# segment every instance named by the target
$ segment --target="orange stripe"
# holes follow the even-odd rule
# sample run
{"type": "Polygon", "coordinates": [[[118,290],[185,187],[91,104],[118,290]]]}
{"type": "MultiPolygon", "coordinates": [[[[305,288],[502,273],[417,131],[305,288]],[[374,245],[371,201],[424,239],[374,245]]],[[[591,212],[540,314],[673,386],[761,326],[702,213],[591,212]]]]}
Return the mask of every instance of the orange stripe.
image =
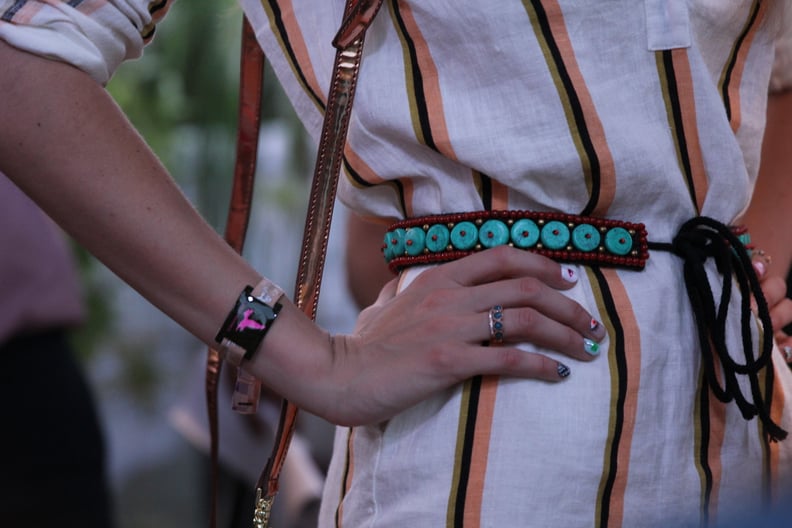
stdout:
{"type": "MultiPolygon", "coordinates": [[[[360,157],[351,147],[349,143],[346,143],[344,151],[344,156],[346,160],[356,173],[365,181],[373,185],[384,183],[387,181],[381,177],[365,162],[360,157]]],[[[357,187],[361,187],[353,179],[349,180],[357,187]]]]}
{"type": "MultiPolygon", "coordinates": [[[[321,88],[312,65],[306,44],[295,14],[292,2],[288,0],[282,0],[278,2],[281,13],[281,17],[288,39],[288,45],[296,58],[297,64],[290,64],[292,70],[298,67],[304,77],[309,89],[319,97],[322,103],[326,105],[326,95],[325,90],[321,88]]],[[[267,0],[261,0],[262,5],[270,20],[271,31],[279,39],[282,48],[287,44],[281,41],[282,36],[274,22],[274,17],[268,5],[267,0]]],[[[288,58],[289,53],[283,54],[288,58]]]]}
{"type": "Polygon", "coordinates": [[[759,2],[757,18],[747,34],[737,54],[728,89],[729,93],[729,100],[731,104],[731,119],[730,123],[733,131],[737,132],[741,124],[741,112],[740,87],[744,71],[745,64],[758,29],[761,25],[766,13],[768,6],[771,2],[767,1],[757,0],[759,2]]]}
{"type": "Polygon", "coordinates": [[[408,218],[415,216],[413,200],[414,198],[414,185],[412,179],[406,179],[402,181],[403,185],[404,193],[404,198],[406,210],[405,211],[405,216],[408,218]]]}
{"type": "Polygon", "coordinates": [[[507,186],[495,180],[491,180],[492,190],[492,208],[495,210],[505,210],[509,209],[509,190],[507,186]]]}
{"type": "MultiPolygon", "coordinates": [[[[708,457],[707,463],[710,469],[712,478],[712,487],[709,499],[709,518],[711,522],[715,522],[718,508],[720,484],[722,480],[722,450],[725,437],[726,411],[726,404],[717,399],[710,391],[709,404],[709,434],[708,457]]],[[[712,354],[716,378],[719,384],[723,386],[721,363],[713,350],[712,354]]]]}
{"type": "Polygon", "coordinates": [[[701,212],[708,189],[708,183],[699,136],[696,113],[694,86],[688,54],[686,49],[675,49],[671,51],[676,80],[683,127],[687,149],[688,158],[690,163],[691,176],[694,186],[697,211],[701,212]]]}
{"type": "MultiPolygon", "coordinates": [[[[615,194],[616,182],[614,161],[606,140],[605,133],[594,104],[576,60],[574,50],[565,23],[562,11],[557,0],[544,0],[542,3],[547,15],[555,41],[563,57],[563,61],[582,108],[588,133],[599,160],[601,174],[600,178],[599,199],[596,206],[592,212],[592,216],[605,216],[612,202],[615,194]]],[[[590,166],[585,168],[590,171],[590,166]]]]}
{"type": "MultiPolygon", "coordinates": [[[[76,9],[82,14],[89,15],[108,4],[107,0],[86,0],[79,4],[76,9]]],[[[168,2],[163,8],[156,12],[156,16],[152,16],[152,23],[155,23],[162,19],[167,12],[167,10],[172,2],[168,2]]],[[[62,1],[57,3],[62,4],[62,1]]]]}
{"type": "Polygon", "coordinates": [[[433,141],[439,152],[452,160],[458,160],[451,143],[444,113],[444,109],[437,68],[429,49],[428,45],[414,17],[409,4],[400,2],[399,12],[409,35],[414,45],[418,67],[423,81],[423,89],[433,141]]]}
{"type": "Polygon", "coordinates": [[[623,425],[617,457],[618,472],[615,479],[611,497],[608,526],[621,527],[623,522],[625,494],[628,482],[631,448],[636,421],[640,380],[641,352],[640,332],[631,302],[616,270],[612,269],[602,269],[602,273],[606,280],[623,330],[625,357],[627,368],[627,380],[626,395],[623,410],[623,425]]]}
{"type": "Polygon", "coordinates": [[[500,377],[496,376],[484,376],[482,380],[476,418],[476,423],[468,482],[465,499],[464,528],[475,528],[481,525],[481,511],[492,427],[497,389],[500,377]]]}
{"type": "Polygon", "coordinates": [[[14,14],[11,20],[12,23],[24,25],[29,23],[32,18],[43,8],[43,4],[36,2],[28,2],[14,14]]]}

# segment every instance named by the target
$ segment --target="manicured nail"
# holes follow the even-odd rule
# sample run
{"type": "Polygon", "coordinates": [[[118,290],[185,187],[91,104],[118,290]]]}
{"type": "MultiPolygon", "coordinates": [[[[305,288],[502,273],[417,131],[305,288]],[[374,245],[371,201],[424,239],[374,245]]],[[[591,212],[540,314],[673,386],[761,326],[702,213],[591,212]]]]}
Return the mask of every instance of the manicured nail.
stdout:
{"type": "Polygon", "coordinates": [[[557,372],[559,377],[563,379],[564,378],[568,377],[570,375],[571,371],[568,366],[564,364],[559,362],[557,366],[557,372]]]}
{"type": "Polygon", "coordinates": [[[753,266],[756,272],[758,277],[761,278],[765,275],[766,271],[766,267],[765,263],[759,260],[757,260],[753,262],[753,266]]]}
{"type": "Polygon", "coordinates": [[[565,265],[561,265],[562,276],[565,281],[572,283],[576,283],[578,280],[578,274],[575,268],[565,265]]]}
{"type": "Polygon", "coordinates": [[[593,356],[599,355],[599,344],[591,339],[584,338],[584,348],[587,353],[593,356]]]}
{"type": "Polygon", "coordinates": [[[592,318],[590,322],[590,331],[594,332],[595,331],[601,326],[601,323],[600,323],[595,319],[592,318]]]}

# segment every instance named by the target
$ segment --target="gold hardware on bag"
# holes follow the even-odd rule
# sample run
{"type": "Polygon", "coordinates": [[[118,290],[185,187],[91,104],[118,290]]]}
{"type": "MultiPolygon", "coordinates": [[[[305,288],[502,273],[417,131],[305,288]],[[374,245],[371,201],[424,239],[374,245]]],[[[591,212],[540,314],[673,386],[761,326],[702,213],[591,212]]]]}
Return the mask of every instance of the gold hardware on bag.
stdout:
{"type": "Polygon", "coordinates": [[[253,518],[253,524],[254,528],[268,528],[271,511],[273,503],[273,499],[271,498],[263,497],[263,492],[261,488],[257,488],[256,497],[256,506],[253,518]]]}

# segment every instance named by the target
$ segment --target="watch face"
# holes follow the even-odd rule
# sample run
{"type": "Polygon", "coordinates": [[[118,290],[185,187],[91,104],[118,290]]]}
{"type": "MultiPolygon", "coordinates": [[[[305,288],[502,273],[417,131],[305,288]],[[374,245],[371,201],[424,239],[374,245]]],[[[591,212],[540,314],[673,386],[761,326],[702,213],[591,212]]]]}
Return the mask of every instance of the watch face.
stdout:
{"type": "Polygon", "coordinates": [[[244,349],[249,354],[256,350],[281,308],[280,304],[271,307],[251,295],[252,288],[248,286],[241,294],[234,308],[230,313],[217,337],[218,342],[225,338],[244,349]]]}

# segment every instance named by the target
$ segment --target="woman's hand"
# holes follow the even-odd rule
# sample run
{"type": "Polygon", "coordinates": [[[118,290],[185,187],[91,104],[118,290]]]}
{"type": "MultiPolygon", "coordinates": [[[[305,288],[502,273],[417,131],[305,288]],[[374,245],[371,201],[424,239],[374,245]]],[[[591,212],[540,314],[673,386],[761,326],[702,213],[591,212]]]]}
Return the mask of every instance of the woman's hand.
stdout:
{"type": "Polygon", "coordinates": [[[792,322],[792,299],[787,297],[787,284],[782,278],[767,273],[767,268],[770,262],[762,253],[753,257],[754,267],[760,280],[761,287],[769,308],[771,321],[775,339],[785,356],[787,363],[792,363],[792,338],[783,329],[792,322]]]}
{"type": "Polygon", "coordinates": [[[308,393],[297,387],[275,389],[297,404],[335,423],[348,425],[374,422],[385,419],[441,390],[478,374],[496,374],[556,382],[564,379],[571,372],[567,366],[543,355],[520,350],[513,344],[526,341],[579,360],[593,360],[597,354],[597,342],[605,337],[604,328],[582,307],[558,291],[571,288],[577,280],[575,268],[564,267],[544,257],[507,247],[499,247],[427,270],[397,296],[395,280],[386,285],[375,304],[363,311],[353,335],[332,337],[333,347],[322,356],[318,350],[306,350],[304,359],[293,358],[296,365],[314,363],[319,367],[311,372],[317,376],[308,393]],[[503,306],[504,344],[499,346],[487,346],[490,335],[489,311],[495,305],[503,306]]]}

